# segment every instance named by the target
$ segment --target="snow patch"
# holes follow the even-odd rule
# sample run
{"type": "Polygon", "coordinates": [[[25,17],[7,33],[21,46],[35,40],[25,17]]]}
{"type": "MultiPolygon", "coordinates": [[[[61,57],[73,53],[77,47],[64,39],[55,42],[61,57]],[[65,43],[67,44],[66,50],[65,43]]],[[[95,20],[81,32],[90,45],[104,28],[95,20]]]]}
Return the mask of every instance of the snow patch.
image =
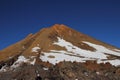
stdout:
{"type": "Polygon", "coordinates": [[[89,44],[87,45],[91,46],[97,50],[97,52],[109,54],[113,55],[120,56],[120,52],[117,52],[109,49],[100,45],[93,44],[93,43],[83,41],[85,42],[83,43],[89,44]]]}
{"type": "Polygon", "coordinates": [[[24,56],[19,56],[17,61],[11,66],[11,68],[15,68],[21,65],[21,63],[25,63],[28,62],[28,58],[27,60],[24,56]]]}
{"type": "Polygon", "coordinates": [[[45,68],[44,66],[43,70],[49,70],[49,68],[45,68]]]}
{"type": "Polygon", "coordinates": [[[109,62],[111,64],[115,66],[120,66],[120,60],[118,59],[114,59],[116,60],[109,60],[101,61],[103,60],[98,60],[98,63],[105,63],[109,62]]]}
{"type": "Polygon", "coordinates": [[[115,51],[120,52],[120,50],[118,49],[114,49],[115,51]]]}
{"type": "Polygon", "coordinates": [[[34,65],[36,61],[36,57],[35,56],[31,56],[28,58],[23,57],[25,56],[19,56],[17,60],[10,66],[4,65],[0,70],[0,72],[5,72],[11,70],[12,70],[18,67],[23,63],[27,63],[33,65],[34,65]]]}
{"type": "Polygon", "coordinates": [[[40,75],[41,74],[37,74],[38,78],[40,75]]]}
{"type": "Polygon", "coordinates": [[[32,56],[29,58],[28,59],[23,56],[19,56],[17,61],[11,66],[11,68],[15,68],[18,67],[23,63],[27,63],[33,65],[35,64],[36,60],[34,56],[32,56]]]}
{"type": "Polygon", "coordinates": [[[107,55],[103,54],[105,53],[100,54],[102,53],[95,51],[97,52],[94,52],[82,49],[76,46],[75,46],[69,42],[66,41],[60,38],[58,38],[58,42],[55,42],[54,44],[59,46],[64,47],[66,48],[68,52],[71,52],[77,55],[83,56],[87,58],[100,59],[107,59],[107,55]]]}
{"type": "Polygon", "coordinates": [[[95,59],[81,58],[79,56],[73,55],[69,55],[73,53],[69,53],[65,51],[54,51],[56,50],[49,52],[43,52],[44,55],[41,55],[40,58],[42,61],[51,63],[51,64],[55,65],[60,62],[67,61],[75,62],[73,61],[80,62],[85,62],[87,60],[93,60],[95,59]],[[50,58],[48,57],[52,55],[56,57],[52,58],[50,58]]]}
{"type": "Polygon", "coordinates": [[[67,51],[59,50],[60,51],[52,50],[49,52],[42,52],[42,54],[45,54],[40,56],[40,59],[45,62],[48,62],[54,65],[57,63],[64,61],[68,61],[75,62],[73,61],[80,62],[86,62],[88,60],[96,60],[99,64],[100,62],[103,63],[109,62],[113,65],[116,66],[120,65],[120,61],[119,59],[115,60],[108,60],[107,58],[109,54],[111,55],[120,56],[120,53],[115,51],[110,50],[100,45],[92,44],[94,43],[86,42],[84,41],[85,44],[87,44],[92,47],[96,49],[96,51],[91,51],[82,49],[76,46],[75,46],[69,42],[65,41],[65,40],[58,37],[58,41],[53,43],[55,45],[62,46],[60,47],[65,47],[67,51]],[[50,58],[49,56],[54,56],[54,58],[50,58]]]}
{"type": "Polygon", "coordinates": [[[3,66],[0,70],[0,72],[6,72],[7,71],[7,67],[5,66],[3,66]]]}
{"type": "Polygon", "coordinates": [[[32,65],[34,65],[36,61],[36,59],[35,59],[31,62],[29,63],[32,65]]]}
{"type": "Polygon", "coordinates": [[[100,75],[100,72],[96,72],[97,75],[100,75]]]}
{"type": "Polygon", "coordinates": [[[32,47],[32,52],[38,52],[39,49],[40,51],[40,47],[34,47],[33,49],[32,47]]]}

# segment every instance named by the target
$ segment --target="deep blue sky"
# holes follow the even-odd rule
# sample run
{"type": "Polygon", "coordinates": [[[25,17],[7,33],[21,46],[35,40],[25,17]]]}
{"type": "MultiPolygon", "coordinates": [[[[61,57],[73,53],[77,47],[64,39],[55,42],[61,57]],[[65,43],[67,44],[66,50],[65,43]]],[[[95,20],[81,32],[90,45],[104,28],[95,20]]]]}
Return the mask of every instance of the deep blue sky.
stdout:
{"type": "Polygon", "coordinates": [[[34,33],[38,31],[42,28],[45,27],[50,26],[57,23],[67,25],[76,30],[89,35],[97,39],[107,43],[111,44],[120,48],[120,1],[118,0],[0,0],[0,49],[2,49],[22,39],[28,35],[30,33],[34,33]]]}

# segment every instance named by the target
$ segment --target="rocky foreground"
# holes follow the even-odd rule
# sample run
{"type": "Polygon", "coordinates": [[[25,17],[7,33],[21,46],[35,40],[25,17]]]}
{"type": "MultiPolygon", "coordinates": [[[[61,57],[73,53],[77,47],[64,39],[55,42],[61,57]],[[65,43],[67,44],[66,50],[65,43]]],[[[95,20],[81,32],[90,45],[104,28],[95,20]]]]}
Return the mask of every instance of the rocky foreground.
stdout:
{"type": "Polygon", "coordinates": [[[0,80],[120,80],[120,67],[115,67],[109,64],[110,63],[102,64],[98,64],[94,61],[87,61],[86,63],[82,63],[72,62],[74,63],[68,62],[62,62],[58,64],[55,65],[57,66],[49,66],[48,64],[40,65],[42,64],[30,65],[24,63],[20,66],[12,70],[9,70],[5,72],[0,72],[0,80]]]}

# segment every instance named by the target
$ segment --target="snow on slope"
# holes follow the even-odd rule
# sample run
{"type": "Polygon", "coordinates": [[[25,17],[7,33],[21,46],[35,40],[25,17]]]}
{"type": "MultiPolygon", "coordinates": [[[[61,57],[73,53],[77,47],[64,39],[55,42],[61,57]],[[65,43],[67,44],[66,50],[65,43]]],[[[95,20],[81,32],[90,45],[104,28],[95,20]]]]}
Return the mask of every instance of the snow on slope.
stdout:
{"type": "Polygon", "coordinates": [[[120,50],[116,49],[113,49],[116,51],[120,53],[120,50]]]}
{"type": "Polygon", "coordinates": [[[120,56],[120,53],[115,51],[113,51],[104,47],[100,45],[93,44],[89,42],[83,42],[89,45],[90,46],[91,46],[96,49],[98,53],[105,53],[113,55],[120,56]]]}
{"type": "Polygon", "coordinates": [[[66,51],[60,51],[52,50],[49,52],[41,52],[45,55],[41,55],[40,58],[42,61],[47,62],[47,61],[54,65],[57,63],[61,62],[62,61],[68,61],[75,62],[73,61],[80,62],[85,62],[87,60],[97,60],[98,63],[104,63],[109,62],[113,65],[117,66],[120,65],[120,61],[119,59],[115,60],[108,60],[107,58],[109,54],[117,56],[120,56],[120,52],[113,51],[106,48],[100,45],[92,44],[94,43],[86,42],[84,41],[83,43],[87,44],[92,47],[96,49],[96,51],[92,51],[86,50],[79,48],[76,46],[75,46],[69,42],[65,41],[65,40],[58,37],[58,42],[54,42],[53,44],[56,45],[63,47],[64,47],[68,50],[66,51]]]}
{"type": "Polygon", "coordinates": [[[14,62],[13,65],[12,64],[9,68],[7,65],[3,66],[0,70],[0,72],[6,72],[6,71],[14,69],[18,67],[23,63],[27,63],[33,65],[35,64],[36,60],[34,56],[29,57],[31,58],[26,58],[23,56],[19,56],[17,60],[17,61],[14,62]]]}
{"type": "Polygon", "coordinates": [[[26,58],[23,56],[19,56],[16,62],[14,62],[14,63],[11,67],[11,68],[15,68],[19,66],[23,63],[28,63],[32,65],[34,65],[36,61],[36,60],[34,56],[29,57],[31,58],[26,58]]]}
{"type": "MultiPolygon", "coordinates": [[[[0,72],[4,72],[8,70],[6,69],[13,69],[20,66],[22,63],[27,63],[33,65],[35,64],[36,60],[35,56],[29,56],[29,58],[27,58],[21,55],[22,56],[19,56],[17,60],[13,63],[14,64],[9,67],[11,68],[6,67],[6,65],[1,68],[0,71],[0,72]]],[[[32,48],[31,52],[34,52],[38,54],[38,50],[40,50],[40,46],[39,48],[38,45],[37,46],[32,48]]]]}
{"type": "Polygon", "coordinates": [[[19,56],[17,60],[11,67],[14,68],[18,67],[20,64],[24,62],[24,63],[28,62],[28,58],[27,60],[24,56],[19,56]]]}
{"type": "Polygon", "coordinates": [[[101,63],[105,63],[109,62],[111,64],[115,66],[119,66],[120,64],[120,60],[119,59],[116,59],[112,60],[104,60],[106,61],[99,60],[96,62],[101,63]]]}
{"type": "MultiPolygon", "coordinates": [[[[57,45],[63,47],[67,48],[66,49],[66,51],[62,50],[51,50],[48,52],[40,52],[45,55],[40,55],[40,59],[44,62],[48,62],[47,61],[52,64],[55,65],[57,65],[55,64],[63,61],[67,61],[74,62],[74,61],[79,62],[86,62],[88,60],[96,60],[98,64],[99,63],[105,63],[109,62],[111,64],[115,66],[119,66],[120,64],[120,59],[108,59],[106,58],[110,55],[112,55],[120,57],[120,50],[117,49],[111,50],[107,48],[100,45],[98,45],[88,42],[84,41],[82,42],[96,49],[96,51],[92,51],[79,48],[80,47],[75,46],[71,43],[67,41],[65,41],[65,40],[58,37],[58,41],[53,43],[53,45],[57,45]]],[[[27,63],[33,65],[35,64],[36,60],[35,56],[30,56],[29,58],[25,58],[25,57],[21,55],[21,56],[18,57],[17,61],[14,62],[12,66],[10,66],[10,69],[14,69],[15,68],[19,66],[23,63],[27,63]]],[[[0,72],[4,72],[8,70],[9,70],[9,69],[6,65],[4,66],[0,69],[0,72]]],[[[38,51],[39,49],[40,51],[40,47],[36,47],[38,46],[34,47],[33,47],[31,51],[37,53],[38,51]]]]}
{"type": "MultiPolygon", "coordinates": [[[[65,51],[56,51],[54,50],[53,52],[53,50],[49,52],[44,52],[44,55],[41,55],[40,58],[42,61],[47,62],[47,61],[53,64],[54,65],[57,63],[64,61],[68,61],[75,62],[73,61],[80,62],[84,62],[89,59],[85,58],[82,58],[78,57],[75,55],[69,55],[73,53],[69,53],[65,51]],[[52,56],[54,57],[49,57],[52,56]]],[[[91,60],[92,60],[92,59],[91,58],[91,60]]]]}
{"type": "Polygon", "coordinates": [[[33,49],[32,47],[32,52],[38,52],[39,49],[40,51],[40,47],[34,47],[33,49]]]}

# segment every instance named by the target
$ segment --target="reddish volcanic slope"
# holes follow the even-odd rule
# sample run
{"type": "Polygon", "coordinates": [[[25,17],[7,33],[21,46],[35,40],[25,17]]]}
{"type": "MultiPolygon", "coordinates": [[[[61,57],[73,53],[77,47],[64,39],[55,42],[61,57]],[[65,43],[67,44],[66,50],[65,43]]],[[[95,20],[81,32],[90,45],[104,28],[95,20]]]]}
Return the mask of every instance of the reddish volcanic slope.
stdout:
{"type": "MultiPolygon", "coordinates": [[[[114,59],[118,61],[120,61],[116,58],[119,58],[120,54],[120,50],[117,48],[110,45],[106,44],[91,37],[76,31],[64,25],[62,25],[56,24],[51,27],[47,28],[45,28],[41,30],[35,34],[29,34],[26,38],[22,40],[17,43],[10,46],[1,51],[0,52],[0,61],[3,61],[15,56],[16,55],[20,54],[27,58],[27,57],[34,56],[38,56],[37,51],[32,51],[32,50],[35,46],[41,53],[39,54],[49,53],[52,51],[50,50],[55,50],[51,52],[53,52],[54,53],[58,51],[58,52],[63,51],[67,53],[72,53],[68,55],[72,55],[76,53],[77,52],[77,54],[75,55],[73,56],[77,56],[77,55],[81,58],[82,57],[89,57],[92,59],[87,59],[90,60],[96,60],[100,59],[100,58],[104,60],[105,59],[110,59],[108,60],[114,59]],[[92,58],[92,55],[94,56],[94,54],[97,56],[92,58]],[[70,48],[74,48],[72,49],[67,49],[67,47],[70,48]],[[61,42],[60,45],[58,44],[57,43],[61,42]],[[90,54],[90,56],[86,56],[86,55],[90,54]],[[85,55],[85,53],[89,53],[87,54],[85,55]],[[77,51],[75,50],[78,50],[78,53],[77,51]],[[89,52],[86,52],[87,51],[89,52]]],[[[106,62],[108,61],[104,61],[102,62],[106,62]]]]}
{"type": "Polygon", "coordinates": [[[76,31],[62,24],[56,24],[50,27],[41,29],[40,31],[35,34],[29,34],[27,37],[20,41],[0,51],[0,80],[94,80],[98,79],[101,80],[120,80],[120,76],[119,78],[120,72],[120,49],[110,45],[102,42],[82,33],[76,31]]]}

